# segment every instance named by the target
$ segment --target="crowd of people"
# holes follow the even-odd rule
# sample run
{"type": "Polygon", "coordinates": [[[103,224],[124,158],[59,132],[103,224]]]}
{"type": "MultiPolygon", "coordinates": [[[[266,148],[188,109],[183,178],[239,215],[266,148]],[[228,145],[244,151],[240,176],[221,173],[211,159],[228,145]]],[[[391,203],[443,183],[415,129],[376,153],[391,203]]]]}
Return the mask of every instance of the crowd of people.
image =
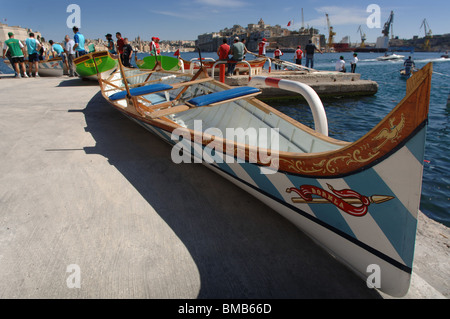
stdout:
{"type": "MultiPolygon", "coordinates": [[[[228,43],[227,39],[223,39],[223,43],[219,48],[217,52],[220,61],[228,61],[228,70],[226,73],[227,76],[234,74],[236,64],[244,60],[246,52],[259,57],[265,57],[267,53],[267,49],[270,44],[265,37],[258,43],[258,54],[254,54],[247,49],[245,45],[245,40],[240,40],[239,37],[235,37],[231,46],[228,43]]],[[[298,46],[294,56],[294,62],[298,65],[302,65],[302,61],[305,56],[306,59],[306,67],[314,68],[314,56],[315,52],[323,53],[323,51],[314,44],[310,40],[303,51],[300,45],[298,46]]],[[[281,58],[284,54],[278,45],[273,53],[273,59],[276,70],[281,70],[281,58]]]]}
{"type": "MultiPolygon", "coordinates": [[[[9,39],[4,42],[3,47],[3,59],[8,58],[15,72],[15,78],[22,78],[22,73],[24,78],[35,77],[39,77],[39,62],[52,58],[61,57],[67,71],[67,75],[70,77],[78,76],[75,70],[74,60],[88,53],[85,46],[86,41],[84,35],[80,32],[78,27],[74,26],[72,30],[74,34],[72,39],[69,35],[66,35],[63,43],[57,43],[52,40],[48,41],[49,49],[44,45],[45,38],[35,37],[35,33],[30,32],[29,37],[23,42],[15,38],[14,33],[9,31],[8,35],[9,39]],[[27,72],[25,63],[28,63],[28,74],[27,72]]],[[[131,62],[133,50],[127,38],[122,38],[121,32],[117,32],[116,35],[117,40],[115,44],[111,34],[106,34],[107,46],[108,51],[113,55],[120,54],[121,61],[125,67],[132,67],[131,62]]],[[[159,38],[153,36],[152,41],[152,55],[160,55],[159,38]]]]}
{"type": "Polygon", "coordinates": [[[22,78],[22,73],[24,78],[35,77],[39,77],[39,62],[49,59],[51,55],[52,58],[61,57],[68,71],[67,75],[70,77],[76,76],[75,67],[73,62],[75,58],[86,54],[85,45],[85,39],[77,27],[73,27],[74,36],[72,40],[67,34],[63,44],[56,43],[52,40],[49,41],[50,49],[47,49],[44,44],[45,40],[44,38],[35,37],[34,33],[30,32],[28,37],[25,41],[25,46],[20,40],[16,39],[13,32],[8,33],[9,39],[4,42],[3,49],[3,59],[8,58],[15,71],[15,78],[22,78]],[[25,63],[28,63],[28,75],[27,73],[25,63]],[[27,56],[27,62],[25,62],[25,56],[27,56]]]}

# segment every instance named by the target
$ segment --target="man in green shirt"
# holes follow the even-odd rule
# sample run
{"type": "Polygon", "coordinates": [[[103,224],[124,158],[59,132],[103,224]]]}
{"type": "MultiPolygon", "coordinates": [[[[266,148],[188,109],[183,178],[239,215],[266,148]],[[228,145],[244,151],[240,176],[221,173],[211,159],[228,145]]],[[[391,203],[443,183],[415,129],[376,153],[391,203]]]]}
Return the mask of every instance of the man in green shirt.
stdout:
{"type": "Polygon", "coordinates": [[[248,52],[248,51],[243,43],[241,42],[240,41],[239,37],[234,37],[234,42],[231,48],[230,53],[233,57],[229,60],[228,67],[228,75],[233,75],[236,67],[236,64],[244,59],[244,54],[248,52]]]}
{"type": "Polygon", "coordinates": [[[3,59],[5,59],[6,52],[9,50],[11,55],[11,60],[13,64],[13,67],[16,73],[16,78],[21,78],[19,64],[21,65],[24,75],[24,77],[28,78],[24,61],[24,55],[23,50],[24,46],[21,41],[14,38],[14,34],[12,32],[8,32],[9,39],[5,41],[3,49],[3,59]]]}

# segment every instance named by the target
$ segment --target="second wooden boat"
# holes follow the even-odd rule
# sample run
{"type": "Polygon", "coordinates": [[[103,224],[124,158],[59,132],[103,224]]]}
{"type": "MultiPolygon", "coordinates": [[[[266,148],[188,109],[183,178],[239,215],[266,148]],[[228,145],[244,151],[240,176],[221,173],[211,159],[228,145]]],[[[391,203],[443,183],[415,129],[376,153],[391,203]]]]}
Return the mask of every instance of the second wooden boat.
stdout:
{"type": "Polygon", "coordinates": [[[94,80],[98,80],[98,73],[103,78],[108,77],[118,66],[118,57],[112,55],[107,51],[101,51],[97,52],[92,52],[77,58],[73,61],[76,67],[76,71],[79,77],[94,80]]]}
{"type": "MultiPolygon", "coordinates": [[[[51,77],[55,77],[62,76],[65,72],[66,74],[67,70],[64,63],[63,62],[61,57],[57,57],[52,59],[47,60],[39,61],[39,70],[38,72],[40,76],[51,77]]],[[[5,64],[12,70],[15,71],[9,60],[4,60],[5,64]]],[[[29,69],[29,65],[28,61],[25,61],[25,64],[28,75],[30,73],[29,69]]],[[[33,75],[35,71],[33,66],[33,68],[33,75]]],[[[21,68],[20,71],[22,72],[21,68]]]]}

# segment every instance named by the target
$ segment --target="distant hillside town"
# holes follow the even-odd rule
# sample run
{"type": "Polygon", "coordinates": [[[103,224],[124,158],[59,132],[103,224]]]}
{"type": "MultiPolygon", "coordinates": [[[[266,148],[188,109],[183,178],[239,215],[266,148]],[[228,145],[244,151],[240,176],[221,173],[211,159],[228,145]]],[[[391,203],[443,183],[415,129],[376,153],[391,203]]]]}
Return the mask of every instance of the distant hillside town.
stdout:
{"type": "Polygon", "coordinates": [[[257,24],[248,24],[245,28],[239,25],[235,25],[231,28],[226,28],[217,32],[206,33],[199,36],[195,43],[201,51],[210,52],[216,52],[223,42],[223,39],[227,39],[229,44],[233,43],[233,38],[237,36],[246,42],[246,47],[251,51],[258,51],[258,44],[265,37],[269,43],[269,51],[274,51],[278,45],[281,50],[288,51],[295,51],[298,45],[305,46],[310,39],[319,47],[324,47],[326,43],[324,35],[319,34],[319,30],[312,28],[302,28],[298,31],[291,31],[278,25],[273,26],[266,24],[262,18],[257,24]]]}

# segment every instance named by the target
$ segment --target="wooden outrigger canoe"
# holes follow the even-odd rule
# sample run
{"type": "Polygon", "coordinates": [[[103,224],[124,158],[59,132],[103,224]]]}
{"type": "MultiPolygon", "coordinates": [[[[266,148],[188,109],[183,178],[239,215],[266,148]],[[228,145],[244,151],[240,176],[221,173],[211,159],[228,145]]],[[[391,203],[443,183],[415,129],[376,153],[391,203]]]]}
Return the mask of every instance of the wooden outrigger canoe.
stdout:
{"type": "MultiPolygon", "coordinates": [[[[62,76],[67,70],[63,62],[61,57],[57,57],[52,59],[47,60],[39,61],[39,70],[38,72],[40,76],[51,77],[55,77],[62,76]]],[[[5,64],[14,71],[13,67],[9,61],[10,60],[4,60],[5,64]]],[[[25,64],[28,75],[29,73],[29,62],[25,60],[25,64]]],[[[33,74],[34,72],[34,66],[33,68],[33,74]]],[[[20,71],[22,71],[21,68],[20,71]]]]}
{"type": "MultiPolygon", "coordinates": [[[[262,69],[267,61],[267,58],[255,58],[257,59],[245,61],[250,64],[252,69],[262,69]]],[[[189,61],[182,59],[184,66],[185,70],[191,70],[198,71],[201,67],[198,61],[199,60],[189,61]]],[[[236,71],[240,73],[248,72],[248,68],[247,64],[241,62],[236,64],[236,71]]],[[[204,68],[210,72],[211,72],[214,65],[217,61],[203,61],[202,63],[204,68]]],[[[219,74],[219,65],[216,65],[215,70],[215,74],[219,74]]]]}
{"type": "Polygon", "coordinates": [[[358,141],[352,143],[336,140],[305,126],[255,98],[260,90],[253,87],[231,88],[209,77],[204,68],[193,76],[176,72],[152,71],[136,69],[119,68],[106,79],[99,78],[102,95],[115,108],[173,146],[172,160],[178,162],[199,161],[262,201],[293,223],[365,280],[379,278],[372,285],[388,294],[399,297],[405,295],[409,289],[412,272],[418,214],[420,201],[432,71],[432,64],[428,64],[408,80],[406,97],[379,123],[358,141]],[[228,136],[227,129],[235,129],[241,133],[228,136]],[[270,129],[277,129],[276,135],[270,129]],[[176,156],[184,154],[181,160],[176,156]]]}
{"type": "MultiPolygon", "coordinates": [[[[192,73],[198,71],[201,67],[211,73],[213,68],[217,61],[213,60],[202,60],[202,66],[197,58],[191,61],[185,60],[167,56],[147,56],[140,61],[135,54],[135,62],[137,66],[141,69],[153,70],[157,64],[156,58],[164,71],[177,71],[182,68],[186,71],[188,71],[192,73]]],[[[266,58],[258,58],[256,59],[247,61],[252,69],[253,70],[262,70],[267,60],[266,58]]],[[[235,70],[239,73],[244,73],[249,71],[249,66],[245,63],[241,62],[236,64],[236,68],[235,70]]],[[[218,75],[220,71],[220,66],[221,65],[217,64],[214,69],[216,75],[218,75]]],[[[255,73],[261,73],[260,71],[255,73]]]]}
{"type": "Polygon", "coordinates": [[[105,78],[109,76],[118,66],[118,60],[117,56],[113,56],[107,51],[101,51],[97,52],[93,52],[74,59],[74,63],[76,67],[76,72],[79,76],[79,77],[93,80],[97,80],[99,74],[105,78]]]}

